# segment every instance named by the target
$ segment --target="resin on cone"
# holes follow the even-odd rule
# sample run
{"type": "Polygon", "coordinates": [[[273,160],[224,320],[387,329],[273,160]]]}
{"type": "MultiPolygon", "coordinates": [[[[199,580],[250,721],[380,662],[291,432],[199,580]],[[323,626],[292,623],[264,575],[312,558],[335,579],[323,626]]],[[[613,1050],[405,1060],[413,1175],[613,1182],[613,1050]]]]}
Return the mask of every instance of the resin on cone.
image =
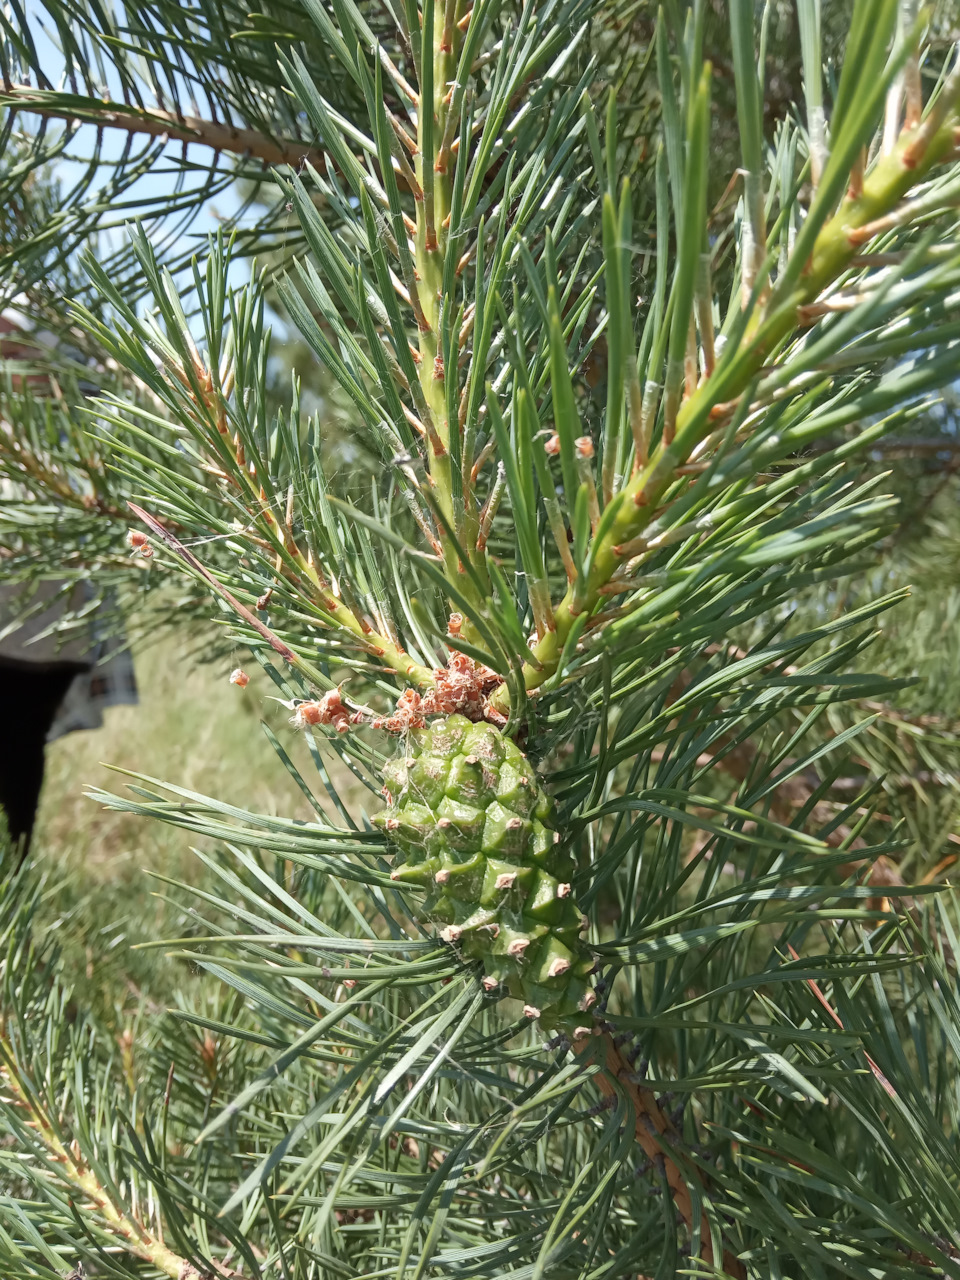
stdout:
{"type": "Polygon", "coordinates": [[[484,986],[521,1000],[529,1017],[539,1018],[544,1028],[576,1029],[596,997],[587,982],[594,963],[580,940],[582,921],[570,888],[576,866],[552,824],[552,807],[527,756],[494,726],[454,714],[410,734],[410,754],[387,767],[385,778],[389,807],[373,819],[398,849],[392,879],[428,891],[423,914],[437,926],[441,937],[484,965],[484,986]]]}

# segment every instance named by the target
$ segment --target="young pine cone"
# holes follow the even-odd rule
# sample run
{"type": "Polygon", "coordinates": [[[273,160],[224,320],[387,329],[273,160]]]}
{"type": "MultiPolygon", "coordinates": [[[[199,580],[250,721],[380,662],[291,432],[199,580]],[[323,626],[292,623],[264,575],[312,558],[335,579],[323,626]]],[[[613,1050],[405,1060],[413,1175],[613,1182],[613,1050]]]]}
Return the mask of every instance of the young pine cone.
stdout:
{"type": "Polygon", "coordinates": [[[484,986],[491,991],[502,985],[547,1029],[575,1030],[595,998],[586,981],[594,963],[580,940],[582,921],[570,888],[576,866],[553,826],[553,807],[527,757],[495,727],[454,714],[410,734],[411,754],[388,767],[384,778],[391,805],[373,819],[397,849],[392,879],[428,890],[423,914],[438,927],[441,937],[484,965],[484,986]]]}

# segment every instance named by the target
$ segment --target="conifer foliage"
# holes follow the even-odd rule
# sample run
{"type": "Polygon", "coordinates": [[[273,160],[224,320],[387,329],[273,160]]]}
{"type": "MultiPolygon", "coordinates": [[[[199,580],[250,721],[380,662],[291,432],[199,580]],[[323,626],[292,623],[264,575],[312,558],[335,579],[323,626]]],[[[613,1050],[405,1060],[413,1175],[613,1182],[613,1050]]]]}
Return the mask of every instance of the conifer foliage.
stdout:
{"type": "MultiPolygon", "coordinates": [[[[826,812],[816,788],[793,806],[783,796],[814,767],[832,779],[872,716],[893,716],[901,681],[870,674],[861,657],[894,595],[791,617],[803,599],[833,599],[895,519],[893,499],[858,466],[890,432],[906,430],[957,372],[960,63],[931,16],[896,0],[855,0],[841,60],[824,75],[818,0],[797,0],[804,101],[772,122],[764,115],[764,23],[746,0],[724,7],[741,158],[736,174],[716,173],[706,5],[612,6],[596,1],[305,1],[257,10],[223,38],[221,5],[191,10],[156,3],[96,43],[131,88],[131,47],[215,91],[260,134],[233,134],[267,162],[299,229],[281,260],[239,287],[232,267],[244,241],[215,236],[185,272],[156,235],[133,228],[122,272],[89,251],[83,264],[96,296],[72,302],[69,323],[103,375],[95,400],[41,405],[21,381],[5,393],[20,415],[3,465],[19,489],[2,527],[21,573],[91,574],[133,594],[125,536],[156,584],[190,583],[191,599],[258,663],[312,746],[318,776],[305,779],[276,745],[315,810],[314,822],[256,813],[136,774],[129,794],[98,798],[212,841],[220,894],[198,893],[189,952],[208,979],[206,1000],[156,1021],[118,1057],[94,1019],[75,1016],[52,943],[32,934],[30,869],[5,882],[0,1104],[17,1149],[0,1152],[9,1193],[0,1204],[0,1271],[12,1277],[64,1275],[79,1259],[90,1276],[321,1277],[960,1276],[955,905],[933,887],[869,882],[898,853],[898,835],[870,824],[871,786],[826,812]],[[273,408],[268,294],[348,403],[370,465],[336,473],[324,464],[324,419],[301,412],[299,387],[273,408]],[[639,162],[635,104],[617,96],[644,83],[649,151],[639,162]],[[331,756],[356,780],[349,795],[330,780],[331,756]],[[310,151],[276,151],[279,125],[310,151]],[[55,476],[73,519],[57,529],[55,476]]],[[[3,20],[21,86],[34,54],[16,7],[3,20]]],[[[78,117],[123,130],[143,108],[89,100],[78,117]]],[[[69,117],[75,96],[44,88],[43,110],[69,117]]],[[[80,42],[107,19],[79,5],[80,42]]]]}

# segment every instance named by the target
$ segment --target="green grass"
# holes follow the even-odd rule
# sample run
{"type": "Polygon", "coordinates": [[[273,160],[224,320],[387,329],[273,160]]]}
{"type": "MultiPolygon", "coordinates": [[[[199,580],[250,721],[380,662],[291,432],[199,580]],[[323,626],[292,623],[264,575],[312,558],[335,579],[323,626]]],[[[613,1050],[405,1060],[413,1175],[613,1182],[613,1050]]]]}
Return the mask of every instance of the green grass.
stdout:
{"type": "Polygon", "coordinates": [[[244,691],[228,682],[228,668],[199,665],[188,656],[185,643],[168,637],[139,655],[136,664],[141,701],[138,706],[109,708],[102,729],[71,734],[48,746],[45,784],[31,856],[45,883],[41,926],[54,927],[79,997],[110,1019],[124,1021],[143,997],[160,1006],[168,1003],[175,989],[191,982],[190,970],[162,950],[137,951],[132,944],[182,935],[192,928],[185,895],[157,881],[156,874],[198,886],[212,878],[192,851],[190,834],[177,828],[106,810],[83,793],[91,786],[123,793],[127,780],[108,766],[130,769],[259,811],[309,819],[313,813],[261,730],[260,719],[268,722],[309,782],[317,776],[304,744],[288,723],[289,711],[270,699],[275,687],[255,663],[249,666],[250,683],[244,691]]]}

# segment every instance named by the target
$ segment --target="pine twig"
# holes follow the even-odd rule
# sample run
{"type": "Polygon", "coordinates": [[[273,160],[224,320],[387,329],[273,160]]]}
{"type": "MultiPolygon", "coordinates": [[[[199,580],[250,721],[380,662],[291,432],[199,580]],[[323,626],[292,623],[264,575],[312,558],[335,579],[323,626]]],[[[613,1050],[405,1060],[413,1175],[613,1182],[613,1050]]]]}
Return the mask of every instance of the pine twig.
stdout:
{"type": "MultiPolygon", "coordinates": [[[[634,1113],[636,1140],[649,1160],[656,1166],[662,1167],[677,1210],[691,1232],[694,1225],[694,1212],[688,1181],[700,1177],[692,1167],[682,1170],[671,1150],[678,1144],[679,1138],[671,1121],[661,1108],[654,1093],[640,1084],[611,1033],[607,1030],[601,1037],[583,1036],[574,1042],[573,1048],[576,1053],[587,1053],[603,1043],[603,1069],[596,1075],[596,1085],[605,1098],[614,1098],[621,1092],[626,1093],[634,1113]]],[[[701,1257],[708,1265],[716,1267],[709,1224],[703,1213],[699,1224],[701,1257]]],[[[725,1248],[722,1260],[723,1271],[734,1280],[742,1280],[746,1275],[743,1265],[735,1255],[725,1248]]]]}
{"type": "MultiPolygon", "coordinates": [[[[128,502],[129,509],[159,537],[210,586],[251,626],[258,632],[277,653],[309,679],[315,681],[318,673],[281,640],[227,589],[183,544],[152,516],[134,503],[128,502]]],[[[365,634],[353,613],[331,595],[323,604],[342,628],[356,636],[358,643],[411,681],[429,687],[434,683],[432,673],[412,660],[390,639],[370,631],[365,634]]]]}

